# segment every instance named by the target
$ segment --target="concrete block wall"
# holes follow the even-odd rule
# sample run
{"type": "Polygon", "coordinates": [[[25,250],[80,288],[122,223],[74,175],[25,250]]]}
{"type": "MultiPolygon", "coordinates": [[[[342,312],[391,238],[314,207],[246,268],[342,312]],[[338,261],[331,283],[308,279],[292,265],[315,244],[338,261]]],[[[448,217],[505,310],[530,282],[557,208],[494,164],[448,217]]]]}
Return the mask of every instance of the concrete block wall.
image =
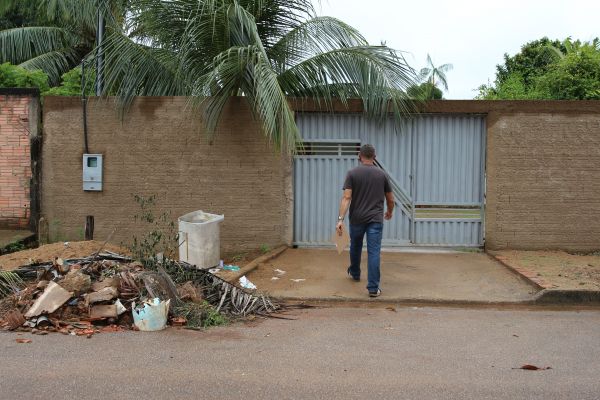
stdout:
{"type": "MultiPolygon", "coordinates": [[[[211,141],[202,133],[197,117],[186,108],[186,98],[139,98],[121,121],[110,100],[91,101],[88,112],[90,152],[104,154],[104,191],[100,193],[82,192],[83,137],[80,99],[75,98],[45,98],[42,189],[42,211],[56,239],[81,239],[86,215],[95,215],[96,238],[104,239],[114,230],[113,242],[127,242],[145,230],[133,223],[133,216],[138,210],[132,195],[158,194],[159,213],[169,209],[174,217],[199,209],[226,214],[221,236],[223,252],[236,252],[266,244],[272,246],[291,241],[293,218],[292,162],[289,158],[277,154],[269,147],[243,99],[235,98],[229,103],[215,137],[211,141]]],[[[487,135],[485,235],[487,249],[560,249],[572,251],[600,250],[600,101],[429,101],[422,111],[430,113],[487,115],[487,135]]],[[[320,111],[318,103],[292,99],[293,107],[299,111],[320,111]]],[[[348,109],[340,103],[335,105],[338,112],[362,112],[362,103],[350,100],[348,109]]]]}
{"type": "Polygon", "coordinates": [[[17,229],[28,228],[30,221],[30,181],[32,177],[30,137],[30,125],[32,102],[37,102],[37,98],[28,93],[18,94],[0,90],[0,228],[17,229]]]}
{"type": "Polygon", "coordinates": [[[486,249],[560,249],[570,251],[590,251],[600,249],[600,106],[598,112],[582,110],[569,112],[548,109],[535,113],[507,113],[489,112],[488,121],[486,240],[486,249]]]}
{"type": "Polygon", "coordinates": [[[140,212],[133,195],[157,195],[156,216],[169,211],[173,220],[186,213],[199,210],[226,215],[221,230],[221,245],[223,253],[233,253],[257,248],[262,245],[274,246],[291,241],[292,192],[291,185],[291,160],[275,151],[267,144],[258,122],[254,120],[244,99],[236,98],[229,102],[215,136],[209,139],[202,130],[197,115],[189,109],[185,97],[154,97],[136,99],[128,112],[121,120],[111,100],[91,100],[88,109],[88,126],[89,152],[104,155],[104,190],[100,192],[83,192],[82,187],[82,158],[84,147],[81,101],[76,98],[46,97],[44,107],[44,118],[42,190],[42,213],[48,224],[52,240],[81,240],[86,214],[95,216],[95,239],[104,240],[115,230],[111,242],[129,244],[134,236],[140,238],[150,228],[134,223],[134,215],[140,212]]]}

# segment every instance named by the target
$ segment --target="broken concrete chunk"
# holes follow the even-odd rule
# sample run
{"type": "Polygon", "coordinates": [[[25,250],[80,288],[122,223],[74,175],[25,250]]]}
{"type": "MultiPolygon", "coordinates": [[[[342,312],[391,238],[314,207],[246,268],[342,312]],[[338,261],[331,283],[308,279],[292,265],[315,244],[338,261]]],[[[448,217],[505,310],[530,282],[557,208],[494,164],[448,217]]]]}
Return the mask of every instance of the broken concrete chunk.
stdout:
{"type": "Polygon", "coordinates": [[[91,278],[89,275],[85,274],[79,270],[72,270],[67,273],[63,279],[58,282],[61,287],[70,292],[73,292],[75,296],[84,293],[90,290],[91,284],[91,278]]]}
{"type": "Polygon", "coordinates": [[[115,276],[115,277],[106,278],[103,280],[94,282],[91,287],[94,292],[100,291],[101,290],[107,287],[111,287],[118,288],[120,285],[120,278],[115,276]]]}
{"type": "Polygon", "coordinates": [[[90,293],[84,296],[88,305],[99,302],[112,300],[118,296],[118,290],[113,287],[106,287],[98,291],[90,293]]]}
{"type": "Polygon", "coordinates": [[[89,315],[91,319],[104,318],[114,318],[118,317],[117,304],[111,305],[96,305],[91,307],[89,315]]]}
{"type": "Polygon", "coordinates": [[[54,282],[49,282],[49,283],[42,295],[37,299],[25,315],[26,318],[30,318],[45,313],[51,313],[55,311],[71,298],[72,294],[54,282]]]}

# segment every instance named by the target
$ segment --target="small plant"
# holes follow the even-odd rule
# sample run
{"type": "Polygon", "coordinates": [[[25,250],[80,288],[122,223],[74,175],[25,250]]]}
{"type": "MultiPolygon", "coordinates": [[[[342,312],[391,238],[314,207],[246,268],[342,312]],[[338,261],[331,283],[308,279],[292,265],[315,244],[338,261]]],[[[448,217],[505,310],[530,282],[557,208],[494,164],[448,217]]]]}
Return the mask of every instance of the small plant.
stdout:
{"type": "Polygon", "coordinates": [[[159,263],[168,269],[168,261],[172,259],[178,247],[178,243],[179,237],[175,223],[171,217],[171,213],[167,211],[157,216],[155,215],[156,199],[156,195],[146,196],[134,195],[134,199],[138,203],[140,210],[138,214],[134,215],[134,221],[144,223],[148,228],[148,232],[139,238],[134,236],[133,241],[129,249],[134,257],[142,263],[146,268],[155,269],[159,263]],[[162,257],[158,256],[162,253],[162,257]]]}
{"type": "Polygon", "coordinates": [[[200,303],[189,302],[181,303],[173,307],[173,314],[176,316],[185,318],[187,321],[186,326],[190,328],[207,328],[213,326],[220,326],[228,323],[228,320],[224,316],[217,312],[215,308],[207,302],[204,301],[200,303]]]}
{"type": "Polygon", "coordinates": [[[80,241],[83,241],[85,238],[85,228],[83,227],[79,227],[77,231],[77,235],[80,241]]]}
{"type": "Polygon", "coordinates": [[[218,326],[227,324],[228,320],[224,316],[217,312],[215,308],[210,305],[211,304],[206,303],[207,306],[204,320],[202,324],[203,327],[206,328],[213,326],[218,326]]]}
{"type": "Polygon", "coordinates": [[[260,249],[261,253],[265,254],[269,252],[270,251],[270,247],[268,245],[264,244],[263,243],[260,247],[260,249]]]}
{"type": "Polygon", "coordinates": [[[66,241],[65,237],[63,233],[62,223],[59,219],[55,219],[50,222],[49,231],[49,242],[52,243],[58,242],[62,242],[66,241]]]}
{"type": "Polygon", "coordinates": [[[23,250],[27,247],[21,242],[14,242],[5,247],[5,249],[4,249],[6,253],[11,253],[23,250]]]}

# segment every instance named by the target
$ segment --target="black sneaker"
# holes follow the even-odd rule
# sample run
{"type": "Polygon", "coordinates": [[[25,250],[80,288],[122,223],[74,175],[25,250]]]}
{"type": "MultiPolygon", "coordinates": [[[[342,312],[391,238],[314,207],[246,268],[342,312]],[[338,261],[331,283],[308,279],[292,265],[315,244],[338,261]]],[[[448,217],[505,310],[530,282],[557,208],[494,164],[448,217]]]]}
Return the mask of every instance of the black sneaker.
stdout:
{"type": "Polygon", "coordinates": [[[347,272],[348,276],[353,280],[357,282],[360,281],[360,275],[359,277],[355,277],[351,274],[350,269],[350,267],[348,267],[347,272]]]}
{"type": "Polygon", "coordinates": [[[381,291],[380,289],[376,289],[378,290],[374,292],[369,292],[369,297],[374,297],[372,298],[379,297],[381,295],[381,291]]]}

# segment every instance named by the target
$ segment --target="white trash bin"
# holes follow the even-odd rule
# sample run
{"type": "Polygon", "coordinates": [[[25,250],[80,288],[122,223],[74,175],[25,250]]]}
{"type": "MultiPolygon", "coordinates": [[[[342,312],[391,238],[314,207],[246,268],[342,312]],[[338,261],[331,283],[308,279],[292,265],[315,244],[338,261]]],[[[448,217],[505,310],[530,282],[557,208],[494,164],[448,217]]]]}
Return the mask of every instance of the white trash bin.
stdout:
{"type": "Polygon", "coordinates": [[[219,264],[220,258],[220,224],[224,219],[224,215],[210,214],[200,210],[186,214],[178,218],[179,228],[179,259],[200,268],[211,268],[219,264]]]}

